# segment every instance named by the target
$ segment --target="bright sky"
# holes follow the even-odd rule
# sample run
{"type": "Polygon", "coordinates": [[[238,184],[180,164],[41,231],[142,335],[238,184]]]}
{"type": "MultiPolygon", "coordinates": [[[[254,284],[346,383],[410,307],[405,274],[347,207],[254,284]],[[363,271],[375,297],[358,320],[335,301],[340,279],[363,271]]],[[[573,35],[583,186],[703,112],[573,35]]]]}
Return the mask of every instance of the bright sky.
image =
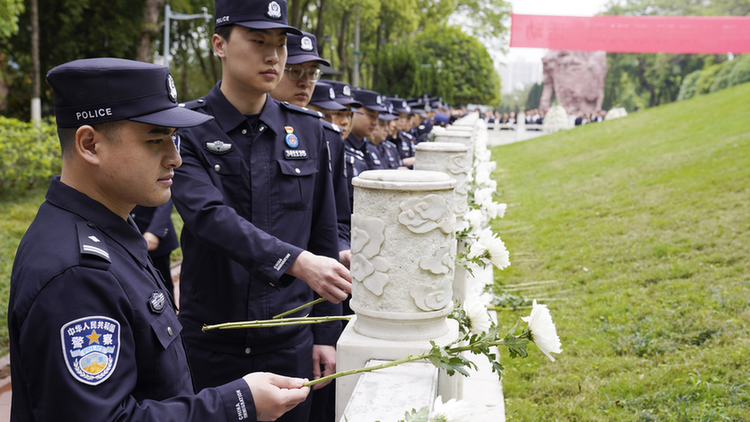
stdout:
{"type": "MultiPolygon", "coordinates": [[[[604,10],[607,0],[510,0],[513,13],[519,14],[540,15],[569,16],[592,16],[604,10]]],[[[527,62],[533,62],[540,61],[546,52],[546,49],[523,48],[508,48],[508,54],[504,56],[500,56],[500,61],[505,62],[513,62],[518,61],[522,58],[527,62]]]]}

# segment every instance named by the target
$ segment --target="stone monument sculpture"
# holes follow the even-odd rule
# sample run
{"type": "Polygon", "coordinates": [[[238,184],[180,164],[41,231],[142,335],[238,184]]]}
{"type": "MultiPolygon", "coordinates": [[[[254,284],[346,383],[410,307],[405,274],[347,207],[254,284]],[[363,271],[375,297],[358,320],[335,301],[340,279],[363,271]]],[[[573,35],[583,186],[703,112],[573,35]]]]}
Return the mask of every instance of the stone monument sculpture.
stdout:
{"type": "Polygon", "coordinates": [[[607,71],[606,52],[602,51],[570,51],[550,50],[542,60],[543,64],[544,86],[540,102],[540,109],[546,111],[550,109],[553,92],[557,100],[565,109],[568,114],[575,112],[588,113],[601,110],[604,94],[604,88],[607,71]]]}

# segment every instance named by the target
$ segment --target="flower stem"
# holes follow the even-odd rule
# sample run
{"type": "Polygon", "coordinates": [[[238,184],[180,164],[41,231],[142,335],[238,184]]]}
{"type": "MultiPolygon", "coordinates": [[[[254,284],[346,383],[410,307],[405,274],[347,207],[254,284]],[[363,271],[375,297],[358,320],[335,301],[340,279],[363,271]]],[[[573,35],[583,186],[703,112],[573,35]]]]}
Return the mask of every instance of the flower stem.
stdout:
{"type": "Polygon", "coordinates": [[[261,320],[234,322],[211,325],[205,325],[202,327],[202,331],[206,331],[216,329],[229,329],[252,328],[264,328],[285,326],[294,325],[300,325],[315,324],[333,321],[344,320],[350,320],[352,316],[328,316],[326,317],[309,317],[291,318],[271,320],[261,320]]]}
{"type": "Polygon", "coordinates": [[[410,355],[405,358],[373,366],[338,372],[321,378],[304,383],[303,386],[312,386],[316,384],[329,381],[341,377],[361,373],[369,372],[390,367],[396,366],[401,364],[424,359],[430,356],[431,352],[427,352],[416,356],[410,355]]]}
{"type": "Polygon", "coordinates": [[[296,312],[307,307],[316,305],[317,304],[327,300],[328,299],[326,299],[322,297],[315,300],[288,311],[282,313],[272,317],[272,319],[279,319],[296,312]]]}

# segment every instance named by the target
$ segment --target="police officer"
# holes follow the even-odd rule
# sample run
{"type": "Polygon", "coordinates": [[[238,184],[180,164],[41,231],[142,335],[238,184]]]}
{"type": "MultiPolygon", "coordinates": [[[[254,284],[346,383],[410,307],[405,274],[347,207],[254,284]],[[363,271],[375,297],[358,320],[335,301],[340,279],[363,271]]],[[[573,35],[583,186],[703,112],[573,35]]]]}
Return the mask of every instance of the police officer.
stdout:
{"type": "Polygon", "coordinates": [[[138,227],[147,243],[148,254],[151,259],[154,266],[157,269],[167,282],[170,291],[174,296],[174,289],[172,284],[170,255],[172,251],[176,249],[179,245],[171,217],[173,206],[171,199],[168,202],[157,207],[150,207],[136,206],[130,214],[138,227]]]}
{"type": "Polygon", "coordinates": [[[384,164],[384,169],[405,169],[396,145],[392,140],[393,139],[391,135],[395,122],[398,118],[393,112],[393,105],[388,101],[384,99],[384,104],[388,111],[380,113],[378,120],[378,128],[373,135],[373,141],[375,137],[375,133],[377,133],[378,142],[377,146],[380,153],[381,160],[384,164]]]}
{"type": "Polygon", "coordinates": [[[360,110],[363,114],[354,114],[352,132],[347,139],[347,144],[363,152],[365,156],[365,160],[368,170],[379,169],[385,168],[385,165],[381,159],[379,150],[366,144],[369,138],[377,128],[380,113],[387,111],[382,96],[376,92],[363,89],[355,89],[351,91],[354,98],[363,105],[360,110]]]}
{"type": "Polygon", "coordinates": [[[361,109],[363,105],[352,96],[352,90],[351,86],[345,83],[337,81],[327,81],[333,88],[336,96],[335,101],[351,110],[349,129],[343,137],[344,141],[344,145],[346,169],[349,180],[348,186],[349,194],[350,208],[353,209],[353,186],[350,181],[367,169],[367,161],[365,160],[366,150],[365,142],[361,141],[356,136],[352,138],[355,116],[359,115],[363,116],[361,109]]]}
{"type": "Polygon", "coordinates": [[[406,100],[396,97],[388,97],[387,99],[393,106],[393,111],[398,117],[394,122],[394,132],[392,136],[392,142],[396,144],[400,156],[404,166],[411,168],[415,160],[415,151],[414,147],[415,141],[414,136],[407,131],[412,128],[409,123],[411,110],[406,100]]]}
{"type": "MultiPolygon", "coordinates": [[[[175,174],[174,203],[185,224],[181,240],[184,257],[181,276],[180,318],[185,328],[185,339],[199,389],[219,385],[241,373],[266,370],[303,378],[312,377],[314,356],[321,351],[312,344],[333,346],[341,331],[340,323],[313,328],[306,325],[202,333],[202,325],[229,321],[266,319],[313,300],[316,292],[327,298],[325,315],[341,314],[340,303],[351,290],[349,271],[338,262],[337,222],[325,135],[317,114],[292,105],[278,102],[268,95],[287,71],[287,32],[302,34],[288,25],[285,0],[215,1],[215,33],[212,38],[214,53],[222,60],[222,78],[206,97],[185,105],[215,117],[214,121],[181,131],[183,166],[175,174]]],[[[290,421],[307,421],[310,399],[281,418],[290,421]]],[[[296,317],[312,312],[302,309],[296,317]]]]}
{"type": "Polygon", "coordinates": [[[149,261],[145,241],[129,214],[136,204],[156,208],[169,200],[173,171],[182,163],[172,137],[176,128],[197,125],[211,118],[177,107],[175,85],[166,67],[118,59],[88,59],[71,62],[52,69],[46,77],[54,89],[56,118],[62,150],[62,174],[52,180],[46,198],[20,244],[13,266],[8,314],[13,386],[11,420],[20,422],[69,420],[206,421],[272,420],[307,397],[309,390],[298,380],[258,372],[195,394],[181,335],[182,329],[166,285],[149,261]]]}
{"type": "MultiPolygon", "coordinates": [[[[319,65],[331,66],[328,61],[318,56],[317,49],[317,38],[312,34],[303,31],[301,35],[287,34],[287,45],[288,55],[285,75],[271,93],[271,97],[279,101],[286,102],[303,108],[307,106],[315,90],[316,84],[322,74],[319,65]]],[[[351,257],[350,246],[350,220],[351,211],[348,199],[347,179],[344,164],[344,151],[340,128],[325,121],[321,122],[325,130],[329,162],[329,170],[332,174],[338,224],[339,254],[339,261],[348,268],[351,257]]],[[[331,353],[328,363],[328,369],[324,376],[335,372],[335,354],[331,353]]],[[[325,96],[333,97],[330,85],[325,96]]],[[[346,108],[335,103],[338,112],[346,108]]],[[[324,118],[324,114],[314,114],[319,117],[324,118]]],[[[319,383],[315,388],[320,388],[319,383]]]]}

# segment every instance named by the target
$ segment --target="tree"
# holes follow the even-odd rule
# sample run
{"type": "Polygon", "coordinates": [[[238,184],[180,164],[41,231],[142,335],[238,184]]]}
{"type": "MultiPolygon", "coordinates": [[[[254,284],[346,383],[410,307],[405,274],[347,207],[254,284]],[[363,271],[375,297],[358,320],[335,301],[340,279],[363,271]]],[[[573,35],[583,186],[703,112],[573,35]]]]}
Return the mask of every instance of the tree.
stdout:
{"type": "Polygon", "coordinates": [[[18,25],[19,15],[25,11],[23,0],[0,0],[0,25],[0,38],[6,38],[18,33],[18,25]]]}
{"type": "Polygon", "coordinates": [[[164,5],[164,0],[147,0],[144,9],[140,33],[140,41],[137,49],[136,60],[147,62],[151,62],[153,54],[152,48],[153,44],[153,37],[157,36],[164,25],[159,23],[160,12],[164,5]]]}

